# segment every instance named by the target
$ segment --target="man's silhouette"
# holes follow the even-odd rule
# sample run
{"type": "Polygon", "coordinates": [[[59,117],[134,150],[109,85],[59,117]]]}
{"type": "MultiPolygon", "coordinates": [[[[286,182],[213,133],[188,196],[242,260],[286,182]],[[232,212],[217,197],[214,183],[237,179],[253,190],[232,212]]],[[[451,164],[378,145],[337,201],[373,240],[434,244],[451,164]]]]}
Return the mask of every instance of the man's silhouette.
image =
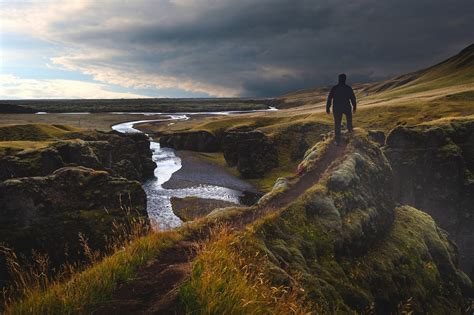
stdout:
{"type": "Polygon", "coordinates": [[[327,114],[330,114],[330,110],[331,104],[333,107],[333,111],[335,127],[335,140],[338,145],[340,144],[341,132],[341,124],[343,113],[346,116],[347,128],[350,133],[353,129],[352,122],[352,112],[356,113],[356,98],[352,89],[350,86],[346,85],[346,74],[339,74],[339,83],[331,88],[327,101],[326,110],[327,114]]]}

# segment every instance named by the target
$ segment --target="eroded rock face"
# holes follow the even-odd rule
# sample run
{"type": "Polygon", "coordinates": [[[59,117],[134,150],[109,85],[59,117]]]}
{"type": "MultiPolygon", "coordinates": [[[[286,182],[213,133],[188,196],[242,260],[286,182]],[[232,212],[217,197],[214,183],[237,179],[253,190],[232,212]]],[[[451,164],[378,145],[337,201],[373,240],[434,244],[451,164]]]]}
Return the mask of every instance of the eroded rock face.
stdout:
{"type": "Polygon", "coordinates": [[[161,146],[173,148],[177,150],[187,150],[201,152],[216,152],[219,148],[219,144],[217,138],[211,133],[207,131],[192,131],[188,132],[179,132],[170,134],[166,134],[160,135],[160,139],[159,141],[161,146]]]}
{"type": "MultiPolygon", "coordinates": [[[[113,232],[113,221],[124,222],[132,217],[146,219],[146,195],[139,182],[112,176],[107,171],[98,171],[83,167],[64,167],[47,176],[10,179],[0,183],[0,241],[15,249],[19,253],[29,255],[32,249],[48,254],[54,266],[68,259],[73,260],[81,257],[81,245],[79,241],[79,232],[89,240],[89,245],[94,249],[102,249],[106,244],[106,240],[113,232]]],[[[1,280],[5,280],[5,271],[4,267],[0,270],[1,280]]]]}
{"type": "Polygon", "coordinates": [[[23,152],[13,155],[0,158],[0,180],[12,178],[32,176],[45,176],[64,166],[79,165],[95,169],[108,170],[111,174],[134,180],[143,180],[152,176],[155,165],[151,158],[152,154],[149,147],[149,142],[146,136],[142,134],[125,135],[111,132],[111,133],[96,132],[92,134],[76,134],[69,136],[75,140],[58,141],[43,149],[23,152]]]}
{"type": "Polygon", "coordinates": [[[388,135],[385,153],[390,162],[394,172],[394,194],[395,200],[401,203],[411,205],[431,215],[440,226],[448,232],[459,248],[461,268],[474,279],[474,147],[474,121],[448,123],[434,126],[398,127],[388,135]]]}
{"type": "Polygon", "coordinates": [[[260,131],[247,128],[240,128],[226,131],[222,141],[222,150],[227,164],[232,167],[236,166],[241,175],[245,178],[258,178],[273,168],[278,166],[278,155],[273,141],[260,131]]]}
{"type": "MultiPolygon", "coordinates": [[[[125,223],[132,218],[139,218],[147,224],[146,203],[146,195],[139,182],[153,175],[155,164],[152,160],[148,138],[142,134],[124,135],[114,132],[95,132],[68,133],[69,139],[58,140],[43,148],[5,156],[0,159],[0,241],[13,248],[17,253],[29,256],[32,249],[48,254],[54,267],[67,261],[73,262],[83,258],[82,246],[79,241],[79,233],[85,237],[92,249],[104,249],[107,239],[115,235],[113,222],[125,223]]],[[[5,266],[0,256],[0,283],[6,279],[5,266]]]]}
{"type": "MultiPolygon", "coordinates": [[[[362,313],[368,309],[377,314],[391,314],[405,308],[416,313],[461,313],[465,304],[464,296],[473,286],[468,277],[458,269],[456,247],[429,215],[409,206],[397,207],[392,194],[393,175],[389,162],[381,149],[360,130],[356,130],[340,160],[331,167],[319,182],[292,203],[275,218],[271,218],[258,225],[256,232],[258,250],[264,253],[268,260],[268,270],[279,270],[270,274],[275,285],[289,285],[295,281],[304,288],[307,298],[319,306],[318,311],[324,313],[362,313]]],[[[329,139],[309,149],[303,162],[310,171],[326,157],[336,150],[329,139]]],[[[275,190],[267,195],[270,199],[292,190],[292,182],[276,186],[275,190]]]]}
{"type": "Polygon", "coordinates": [[[379,145],[382,146],[385,144],[386,137],[384,132],[379,130],[369,130],[368,133],[368,137],[373,141],[379,145]]]}

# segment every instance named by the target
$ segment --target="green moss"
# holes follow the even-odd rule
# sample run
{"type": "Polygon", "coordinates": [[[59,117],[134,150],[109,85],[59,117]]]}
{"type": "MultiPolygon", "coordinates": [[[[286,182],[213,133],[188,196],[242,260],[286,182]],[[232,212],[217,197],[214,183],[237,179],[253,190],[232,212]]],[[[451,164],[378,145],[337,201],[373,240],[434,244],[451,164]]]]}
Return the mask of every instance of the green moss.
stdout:
{"type": "MultiPolygon", "coordinates": [[[[296,203],[277,218],[273,218],[260,225],[256,235],[264,240],[269,252],[277,259],[278,265],[289,273],[298,273],[304,276],[300,281],[309,296],[318,297],[318,301],[327,306],[326,311],[336,308],[342,310],[362,311],[372,305],[378,310],[397,309],[399,303],[411,299],[412,308],[417,312],[425,312],[437,314],[443,314],[447,312],[459,312],[462,301],[460,288],[453,284],[460,282],[453,264],[449,257],[449,243],[445,237],[439,233],[435,223],[429,216],[411,207],[402,207],[397,209],[393,226],[378,244],[361,257],[341,257],[337,259],[334,254],[335,242],[338,238],[336,232],[330,232],[320,223],[302,215],[305,208],[302,203],[296,203]]],[[[345,233],[358,221],[357,216],[369,216],[366,212],[355,211],[345,218],[345,233]]]]}
{"type": "MultiPolygon", "coordinates": [[[[372,309],[376,312],[395,312],[408,304],[414,312],[441,314],[448,312],[460,313],[463,302],[461,288],[469,282],[454,265],[451,244],[439,230],[431,217],[411,207],[396,208],[394,216],[390,192],[384,188],[389,187],[390,169],[382,153],[361,135],[348,146],[349,153],[345,160],[332,174],[339,172],[358,177],[357,185],[348,184],[341,190],[315,188],[308,191],[277,216],[270,217],[254,226],[255,235],[263,241],[269,259],[268,263],[282,269],[289,275],[296,273],[300,275],[299,282],[311,299],[317,299],[324,307],[325,312],[362,312],[372,309]],[[351,161],[350,167],[343,166],[351,161]],[[354,160],[359,153],[359,159],[354,160]]],[[[318,185],[326,186],[324,178],[318,185]]]]}

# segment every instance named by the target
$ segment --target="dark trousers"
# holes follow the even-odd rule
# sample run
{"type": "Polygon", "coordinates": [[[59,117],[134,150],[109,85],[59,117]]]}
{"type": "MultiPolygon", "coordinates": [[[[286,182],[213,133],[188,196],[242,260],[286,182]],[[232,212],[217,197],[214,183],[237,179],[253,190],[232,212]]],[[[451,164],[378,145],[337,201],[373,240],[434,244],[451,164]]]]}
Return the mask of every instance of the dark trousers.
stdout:
{"type": "Polygon", "coordinates": [[[333,111],[335,127],[335,138],[336,142],[340,142],[341,134],[341,128],[342,116],[344,115],[346,116],[347,128],[349,132],[352,132],[353,127],[352,124],[352,110],[350,107],[349,109],[337,110],[333,111]]]}

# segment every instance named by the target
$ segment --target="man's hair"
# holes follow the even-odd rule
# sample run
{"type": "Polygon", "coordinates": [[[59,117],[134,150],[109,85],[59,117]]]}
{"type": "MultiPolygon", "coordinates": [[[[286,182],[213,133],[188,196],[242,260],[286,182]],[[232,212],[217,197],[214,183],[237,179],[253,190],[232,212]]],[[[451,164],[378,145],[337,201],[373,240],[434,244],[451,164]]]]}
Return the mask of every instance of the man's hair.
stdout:
{"type": "Polygon", "coordinates": [[[338,79],[340,84],[344,84],[345,83],[347,78],[346,74],[342,73],[344,74],[339,74],[338,79]]]}

